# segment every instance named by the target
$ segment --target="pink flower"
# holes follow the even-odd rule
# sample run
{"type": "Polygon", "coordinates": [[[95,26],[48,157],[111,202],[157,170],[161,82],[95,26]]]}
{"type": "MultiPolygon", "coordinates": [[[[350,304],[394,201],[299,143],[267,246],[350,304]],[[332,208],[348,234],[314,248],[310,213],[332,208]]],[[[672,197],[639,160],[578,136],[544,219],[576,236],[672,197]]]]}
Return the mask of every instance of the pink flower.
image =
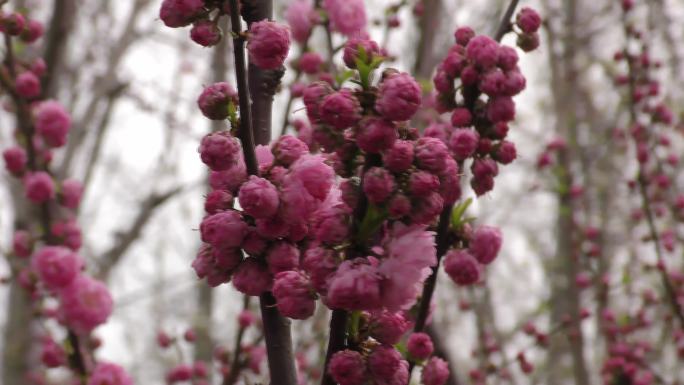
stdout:
{"type": "Polygon", "coordinates": [[[370,333],[372,337],[382,344],[393,345],[399,342],[402,336],[408,329],[409,325],[402,313],[394,313],[387,311],[383,311],[372,315],[370,323],[371,325],[370,333]]]}
{"type": "Polygon", "coordinates": [[[438,176],[428,172],[420,170],[410,173],[409,180],[409,185],[408,185],[410,193],[415,197],[421,197],[426,196],[433,192],[438,190],[440,186],[440,182],[438,176]]]}
{"type": "Polygon", "coordinates": [[[216,190],[209,193],[206,198],[204,206],[205,212],[209,214],[214,214],[223,211],[229,210],[233,207],[233,203],[234,197],[230,192],[223,190],[216,190]]]}
{"type": "Polygon", "coordinates": [[[412,165],[414,156],[414,147],[412,142],[404,140],[398,140],[393,143],[392,147],[385,151],[383,155],[383,160],[386,167],[390,170],[397,173],[405,171],[412,165]]]}
{"type": "Polygon", "coordinates": [[[475,37],[475,33],[471,28],[466,26],[467,27],[460,27],[456,30],[454,34],[455,40],[457,44],[465,47],[472,38],[475,37]]]}
{"type": "Polygon", "coordinates": [[[453,131],[449,140],[448,144],[456,159],[462,161],[468,158],[474,154],[479,141],[479,134],[475,131],[470,129],[460,128],[453,131]]]}
{"type": "Polygon", "coordinates": [[[255,218],[265,218],[273,216],[277,212],[279,204],[278,190],[268,180],[252,175],[248,181],[241,186],[239,193],[239,202],[245,213],[255,218]]]}
{"type": "Polygon", "coordinates": [[[410,213],[412,206],[410,199],[405,195],[400,193],[396,193],[390,200],[388,206],[388,211],[389,215],[393,218],[400,218],[410,213]]]}
{"type": "Polygon", "coordinates": [[[255,323],[256,319],[255,315],[250,311],[248,310],[242,310],[238,316],[238,322],[241,328],[246,328],[255,323]]]}
{"type": "Polygon", "coordinates": [[[75,209],[79,206],[83,192],[83,187],[80,181],[73,179],[67,179],[62,182],[61,195],[61,204],[66,207],[71,209],[75,209]]]}
{"type": "Polygon", "coordinates": [[[289,166],[303,155],[308,153],[309,149],[306,143],[291,135],[285,135],[278,138],[278,140],[273,144],[272,149],[276,161],[285,166],[289,166]]]}
{"type": "Polygon", "coordinates": [[[461,194],[461,189],[459,177],[459,170],[458,165],[453,158],[447,158],[447,166],[443,172],[439,175],[440,181],[440,194],[444,200],[444,204],[448,205],[452,204],[460,198],[461,194]]]}
{"type": "Polygon", "coordinates": [[[35,125],[36,131],[45,141],[50,147],[60,147],[66,144],[68,132],[71,126],[71,118],[58,101],[49,100],[39,104],[35,111],[35,125]]]}
{"type": "Polygon", "coordinates": [[[423,131],[423,136],[436,138],[446,143],[447,141],[447,137],[449,128],[446,124],[439,122],[433,122],[425,128],[424,133],[423,131]]]}
{"type": "Polygon", "coordinates": [[[437,263],[433,232],[426,231],[424,226],[407,226],[398,221],[390,231],[385,241],[385,254],[381,260],[378,270],[383,278],[382,285],[383,306],[391,311],[397,311],[405,309],[413,305],[422,283],[430,273],[430,268],[437,263]]]}
{"type": "Polygon", "coordinates": [[[299,182],[313,198],[320,200],[324,200],[328,195],[333,184],[335,175],[333,169],[324,162],[324,158],[319,155],[310,155],[308,154],[301,157],[291,166],[289,175],[285,178],[291,182],[299,182]]]}
{"type": "Polygon", "coordinates": [[[295,271],[284,271],[277,274],[274,279],[273,290],[273,294],[277,301],[278,308],[284,316],[295,319],[306,319],[313,315],[315,308],[315,300],[311,293],[311,288],[309,280],[302,273],[295,271]]]}
{"type": "Polygon", "coordinates": [[[508,164],[517,158],[517,153],[516,149],[515,144],[509,141],[504,140],[500,144],[493,156],[497,161],[503,164],[508,164]]]}
{"type": "Polygon", "coordinates": [[[219,82],[208,86],[205,88],[198,98],[197,103],[204,116],[213,120],[223,120],[228,118],[229,114],[228,106],[232,103],[237,110],[238,102],[238,96],[236,91],[228,82],[219,82]]]}
{"type": "Polygon", "coordinates": [[[422,383],[425,385],[444,385],[449,377],[450,373],[449,367],[447,362],[440,358],[436,357],[432,357],[427,363],[424,367],[421,376],[422,383]]]}
{"type": "Polygon", "coordinates": [[[412,333],[409,337],[407,343],[407,349],[410,355],[414,358],[420,360],[424,360],[428,358],[432,353],[434,349],[430,336],[425,333],[420,332],[418,333],[412,333]]]}
{"type": "Polygon", "coordinates": [[[32,202],[38,204],[46,202],[49,200],[54,198],[55,194],[55,189],[52,177],[46,171],[38,171],[25,176],[23,181],[26,197],[32,202]]]}
{"type": "Polygon", "coordinates": [[[226,170],[220,171],[211,171],[209,177],[209,183],[212,189],[217,190],[224,190],[236,195],[238,187],[247,180],[247,175],[246,168],[242,159],[242,157],[239,157],[238,163],[226,170]]]}
{"type": "Polygon", "coordinates": [[[528,33],[535,33],[540,28],[541,24],[541,19],[538,13],[534,10],[528,7],[523,7],[516,16],[516,24],[523,32],[528,33]]]}
{"type": "Polygon", "coordinates": [[[400,353],[391,345],[380,345],[373,349],[368,358],[368,363],[369,369],[374,380],[378,381],[386,380],[392,378],[396,372],[400,369],[402,358],[400,353]]]}
{"type": "Polygon", "coordinates": [[[300,42],[304,42],[309,36],[311,29],[318,19],[318,14],[314,9],[310,0],[295,0],[290,3],[285,13],[285,17],[291,30],[294,39],[300,42]]]}
{"type": "Polygon", "coordinates": [[[36,41],[43,36],[44,32],[44,28],[43,24],[39,21],[35,20],[29,20],[24,30],[20,36],[23,41],[30,44],[36,41]]]}
{"type": "Polygon", "coordinates": [[[17,76],[15,84],[16,92],[22,97],[27,99],[31,99],[40,96],[41,90],[40,80],[38,78],[33,72],[27,71],[29,72],[24,72],[17,76]]]}
{"type": "Polygon", "coordinates": [[[328,12],[331,28],[336,31],[348,36],[355,35],[365,30],[367,21],[364,2],[363,0],[325,0],[323,6],[328,12]]]}
{"type": "Polygon", "coordinates": [[[340,385],[361,385],[365,384],[368,378],[368,374],[363,356],[358,352],[350,350],[345,350],[334,353],[329,363],[328,370],[334,381],[340,385]]]}
{"type": "Polygon", "coordinates": [[[194,23],[192,28],[190,32],[190,36],[193,41],[202,46],[207,47],[213,46],[217,44],[221,41],[222,35],[222,31],[216,24],[209,20],[201,20],[194,23]]]}
{"type": "Polygon", "coordinates": [[[192,366],[187,364],[180,364],[170,369],[166,376],[166,379],[168,383],[172,384],[176,382],[187,381],[192,379],[193,371],[194,371],[192,366]]]}
{"type": "Polygon", "coordinates": [[[245,259],[238,268],[233,277],[233,284],[237,290],[245,294],[253,296],[257,296],[271,289],[273,278],[267,267],[256,259],[251,257],[245,259]]]}
{"type": "Polygon", "coordinates": [[[519,59],[518,55],[515,49],[509,46],[505,45],[501,45],[499,48],[498,57],[498,66],[505,71],[513,70],[513,69],[517,68],[517,64],[519,59]]]}
{"type": "Polygon", "coordinates": [[[492,98],[488,101],[486,114],[488,119],[493,123],[504,122],[513,120],[515,117],[515,104],[511,97],[507,96],[499,96],[492,98]]]}
{"type": "Polygon", "coordinates": [[[493,68],[486,73],[480,78],[480,82],[479,87],[482,92],[487,95],[491,97],[500,95],[504,94],[505,87],[506,77],[501,69],[497,68],[493,68]]]}
{"type": "Polygon", "coordinates": [[[269,250],[266,256],[270,272],[274,274],[284,271],[293,270],[299,265],[299,249],[294,245],[288,242],[281,241],[274,244],[269,250]]]}
{"type": "Polygon", "coordinates": [[[375,57],[380,56],[380,49],[377,43],[373,40],[361,36],[359,37],[353,37],[349,39],[345,45],[343,53],[343,61],[348,68],[354,69],[357,67],[356,60],[362,59],[359,53],[363,50],[365,60],[361,60],[366,64],[371,64],[371,63],[375,57]]]}
{"type": "Polygon", "coordinates": [[[340,244],[347,238],[349,231],[350,209],[344,204],[340,202],[334,205],[324,203],[320,209],[315,213],[313,219],[315,236],[318,241],[329,244],[340,244]]]}
{"type": "Polygon", "coordinates": [[[363,180],[363,191],[367,196],[369,201],[373,203],[381,203],[387,199],[395,188],[395,181],[393,176],[386,169],[379,167],[373,167],[365,173],[363,180]]]}
{"type": "Polygon", "coordinates": [[[362,121],[358,130],[356,138],[357,144],[362,150],[368,153],[377,153],[391,147],[398,138],[398,133],[397,129],[392,122],[381,118],[369,118],[362,121]]]}
{"type": "Polygon", "coordinates": [[[323,60],[319,54],[315,52],[306,52],[301,55],[298,64],[298,66],[301,71],[307,74],[315,74],[320,71],[321,67],[323,63],[323,60]]]}
{"type": "Polygon", "coordinates": [[[12,14],[3,15],[2,25],[3,31],[12,36],[20,35],[23,31],[26,25],[26,21],[23,15],[19,13],[10,13],[12,14]]]}
{"type": "Polygon", "coordinates": [[[82,242],[82,236],[80,227],[75,219],[70,219],[70,220],[54,222],[51,227],[51,234],[55,237],[65,246],[75,251],[81,248],[82,242]]]}
{"type": "Polygon", "coordinates": [[[38,251],[32,258],[32,267],[36,272],[41,281],[50,289],[55,289],[64,287],[72,283],[76,278],[80,272],[83,266],[83,260],[76,254],[66,247],[56,246],[45,246],[38,251]]]}
{"type": "Polygon", "coordinates": [[[335,272],[337,267],[337,262],[332,251],[318,246],[311,247],[305,252],[302,264],[303,269],[307,272],[311,280],[312,285],[318,292],[323,293],[327,292],[328,281],[335,272]]]}
{"type": "Polygon", "coordinates": [[[444,205],[444,200],[439,192],[435,192],[416,202],[410,215],[412,221],[416,224],[429,224],[435,221],[436,217],[440,214],[444,205]]]}
{"type": "Polygon", "coordinates": [[[498,228],[490,226],[479,226],[473,233],[472,237],[469,244],[469,251],[479,262],[486,265],[492,262],[496,257],[502,245],[502,236],[501,232],[498,228]]]}
{"type": "Polygon", "coordinates": [[[201,240],[205,242],[217,247],[239,247],[247,233],[247,225],[238,212],[230,210],[210,215],[204,218],[200,226],[201,240]]]}
{"type": "Polygon", "coordinates": [[[378,112],[384,117],[393,121],[402,121],[410,119],[416,112],[420,106],[422,99],[420,87],[413,77],[406,73],[395,73],[384,79],[380,85],[375,107],[378,112]]]}
{"type": "Polygon", "coordinates": [[[76,332],[83,334],[87,334],[95,328],[106,321],[112,311],[113,303],[112,297],[107,288],[103,283],[86,276],[80,275],[68,286],[63,289],[60,294],[60,311],[66,324],[76,332]]]}
{"type": "Polygon", "coordinates": [[[49,337],[45,337],[42,341],[41,348],[41,354],[40,352],[41,361],[46,367],[51,368],[56,368],[61,366],[65,364],[67,357],[66,353],[62,347],[56,343],[53,339],[49,337]]]}
{"type": "Polygon", "coordinates": [[[482,269],[476,259],[466,250],[451,250],[446,256],[444,262],[444,267],[447,274],[451,277],[453,281],[459,285],[471,285],[477,283],[480,279],[482,269]]]}
{"type": "Polygon", "coordinates": [[[222,132],[210,133],[203,138],[198,149],[202,161],[213,171],[224,171],[229,169],[236,165],[241,154],[240,144],[237,138],[233,137],[227,130],[222,132]]]}
{"type": "Polygon", "coordinates": [[[379,308],[382,304],[380,293],[380,276],[376,268],[368,263],[365,259],[357,258],[358,259],[344,261],[335,273],[330,279],[328,284],[327,303],[332,309],[361,310],[371,310],[379,308]]]}
{"type": "Polygon", "coordinates": [[[5,163],[6,168],[9,173],[16,175],[22,174],[26,167],[27,162],[28,158],[25,150],[18,146],[13,146],[3,151],[3,156],[5,163]]]}
{"type": "Polygon", "coordinates": [[[90,377],[87,385],[133,385],[133,381],[123,368],[118,365],[110,363],[101,363],[103,362],[97,364],[90,377]]]}
{"type": "Polygon", "coordinates": [[[472,115],[467,108],[456,108],[452,113],[451,120],[452,126],[457,127],[466,127],[471,125],[472,121],[472,115]]]}
{"type": "Polygon", "coordinates": [[[161,6],[159,16],[166,26],[173,28],[182,27],[190,24],[203,10],[204,4],[203,0],[164,0],[161,6]]]}
{"type": "Polygon", "coordinates": [[[349,89],[344,89],[330,94],[324,97],[319,107],[320,119],[324,122],[339,130],[343,130],[356,124],[361,118],[361,107],[359,102],[349,89]]]}
{"type": "Polygon", "coordinates": [[[250,28],[247,48],[249,52],[250,61],[257,66],[263,69],[275,69],[282,66],[288,54],[290,43],[289,31],[287,27],[278,23],[266,20],[253,23],[250,28]]]}
{"type": "Polygon", "coordinates": [[[449,153],[445,144],[437,138],[422,137],[416,142],[415,151],[415,156],[421,168],[437,173],[441,172],[445,169],[449,153]]]}
{"type": "Polygon", "coordinates": [[[21,257],[27,257],[31,254],[33,246],[33,242],[31,236],[29,232],[24,230],[15,230],[13,237],[13,252],[16,256],[21,257]]]}
{"type": "Polygon", "coordinates": [[[496,41],[485,35],[479,35],[470,39],[466,47],[466,57],[470,60],[477,66],[484,69],[490,68],[496,65],[498,58],[498,51],[499,45],[496,41]]]}

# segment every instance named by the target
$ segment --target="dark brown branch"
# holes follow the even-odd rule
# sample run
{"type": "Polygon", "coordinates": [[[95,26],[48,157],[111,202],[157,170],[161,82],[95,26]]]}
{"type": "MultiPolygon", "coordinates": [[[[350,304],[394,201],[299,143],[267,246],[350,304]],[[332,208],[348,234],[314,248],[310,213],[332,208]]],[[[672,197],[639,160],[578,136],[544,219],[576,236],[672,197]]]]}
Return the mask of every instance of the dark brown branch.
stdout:
{"type": "Polygon", "coordinates": [[[43,81],[43,89],[47,97],[53,97],[56,92],[56,74],[59,70],[66,52],[67,42],[77,14],[76,0],[55,0],[48,33],[46,37],[44,53],[44,59],[46,63],[46,72],[43,81]]]}

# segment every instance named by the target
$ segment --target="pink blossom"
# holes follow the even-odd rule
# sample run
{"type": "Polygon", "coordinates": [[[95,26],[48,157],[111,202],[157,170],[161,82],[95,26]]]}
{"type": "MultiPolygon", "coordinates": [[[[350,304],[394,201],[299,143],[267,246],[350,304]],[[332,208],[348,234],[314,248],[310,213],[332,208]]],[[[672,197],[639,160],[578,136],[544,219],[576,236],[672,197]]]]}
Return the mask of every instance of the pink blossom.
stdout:
{"type": "Polygon", "coordinates": [[[248,310],[242,310],[238,316],[238,322],[241,328],[246,328],[250,326],[256,322],[256,319],[255,314],[248,310]]]}
{"type": "Polygon", "coordinates": [[[46,171],[38,171],[25,176],[23,181],[26,197],[32,202],[38,204],[46,202],[49,200],[54,198],[55,194],[55,189],[52,177],[46,171]]]}
{"type": "Polygon", "coordinates": [[[362,61],[367,65],[371,63],[374,58],[380,55],[380,49],[377,43],[373,40],[360,36],[358,37],[353,37],[348,40],[344,47],[343,56],[343,61],[348,68],[355,69],[357,66],[355,61],[361,59],[360,54],[361,50],[363,50],[366,59],[362,61]]]}
{"type": "Polygon", "coordinates": [[[368,365],[372,376],[376,381],[381,380],[379,381],[390,379],[400,369],[402,358],[400,353],[391,345],[379,345],[373,349],[368,358],[368,365]]]}
{"type": "Polygon", "coordinates": [[[389,215],[393,218],[400,218],[410,213],[412,206],[410,199],[405,195],[400,193],[396,193],[390,200],[388,206],[388,211],[389,215]]]}
{"type": "Polygon", "coordinates": [[[36,75],[32,72],[28,71],[24,72],[17,76],[15,83],[16,92],[22,97],[27,99],[31,99],[40,96],[41,90],[40,81],[36,75]]]}
{"type": "Polygon", "coordinates": [[[357,258],[358,259],[344,261],[335,273],[330,279],[328,284],[327,303],[332,309],[361,310],[371,310],[379,308],[382,304],[380,293],[380,276],[376,268],[368,263],[365,259],[357,258]]]}
{"type": "Polygon", "coordinates": [[[202,0],[164,0],[161,6],[159,16],[166,26],[173,28],[182,27],[188,25],[203,11],[204,3],[202,0]]]}
{"type": "Polygon", "coordinates": [[[411,220],[416,224],[429,224],[435,221],[436,218],[442,210],[444,204],[444,200],[438,191],[431,194],[417,201],[413,208],[413,210],[410,214],[411,220]]]}
{"type": "Polygon", "coordinates": [[[507,71],[517,68],[517,64],[519,59],[518,55],[515,49],[506,45],[500,45],[498,52],[498,66],[504,70],[507,71]]]}
{"type": "Polygon", "coordinates": [[[440,183],[438,176],[428,172],[420,170],[418,170],[410,174],[408,184],[409,190],[414,197],[421,197],[426,196],[435,191],[439,189],[440,183]]]}
{"type": "Polygon", "coordinates": [[[284,25],[271,21],[263,20],[252,23],[250,28],[247,48],[249,52],[250,61],[262,69],[275,69],[282,66],[288,54],[290,44],[289,29],[284,25]]]}
{"type": "Polygon", "coordinates": [[[527,7],[523,7],[516,16],[516,24],[523,32],[528,33],[535,33],[540,28],[541,24],[541,19],[539,15],[536,11],[531,8],[527,7]]]}
{"type": "Polygon", "coordinates": [[[314,52],[306,52],[301,55],[298,64],[298,68],[303,72],[307,74],[315,74],[320,71],[321,67],[324,62],[322,58],[318,53],[314,52]]]}
{"type": "Polygon", "coordinates": [[[375,107],[378,112],[384,117],[393,121],[401,121],[410,119],[416,112],[420,106],[422,99],[420,87],[413,77],[406,73],[395,73],[384,79],[380,85],[375,107]]]}
{"type": "Polygon", "coordinates": [[[133,381],[123,368],[118,365],[110,363],[101,363],[103,362],[97,364],[90,377],[87,385],[133,385],[133,381]]]}
{"type": "Polygon", "coordinates": [[[232,210],[221,212],[205,217],[200,225],[200,232],[202,241],[217,247],[239,247],[247,233],[247,225],[243,220],[239,213],[232,210]]]}
{"type": "Polygon", "coordinates": [[[285,178],[290,182],[300,182],[310,195],[316,199],[321,200],[325,199],[330,191],[334,181],[334,172],[332,168],[326,164],[323,157],[319,155],[309,155],[307,154],[298,159],[290,168],[290,174],[285,178]]]}
{"type": "Polygon", "coordinates": [[[439,176],[440,180],[440,195],[442,196],[445,205],[450,205],[457,201],[461,195],[461,189],[459,177],[459,170],[458,165],[453,158],[447,158],[447,166],[439,176]]]}
{"type": "MultiPolygon", "coordinates": [[[[256,219],[256,224],[257,234],[266,239],[273,240],[277,238],[286,236],[289,230],[288,224],[283,219],[282,215],[278,215],[274,217],[265,219],[256,219]]],[[[285,209],[287,210],[289,200],[287,194],[290,191],[293,196],[300,196],[296,194],[302,191],[292,190],[286,188],[281,196],[281,200],[285,203],[285,209]]]]}
{"type": "Polygon", "coordinates": [[[370,335],[379,342],[383,344],[393,345],[399,342],[403,334],[409,329],[409,325],[404,316],[400,313],[394,313],[385,310],[372,315],[370,322],[371,328],[370,335]]]}
{"type": "Polygon", "coordinates": [[[393,172],[402,172],[407,170],[412,165],[414,156],[414,148],[412,142],[404,140],[398,140],[393,143],[392,147],[385,151],[383,155],[383,160],[386,167],[393,172]]]}
{"type": "Polygon", "coordinates": [[[76,220],[74,218],[64,221],[57,221],[52,224],[51,229],[52,235],[58,239],[65,246],[75,251],[81,248],[82,242],[82,237],[81,230],[76,220]]]}
{"type": "Polygon", "coordinates": [[[245,294],[253,296],[257,296],[271,289],[273,278],[267,267],[263,263],[252,257],[245,259],[238,268],[233,277],[233,284],[237,290],[245,294]]]}
{"type": "Polygon", "coordinates": [[[457,44],[462,46],[465,47],[471,39],[475,36],[475,32],[469,27],[465,26],[467,27],[458,27],[454,33],[455,40],[457,44]]]}
{"type": "Polygon", "coordinates": [[[395,181],[393,176],[386,169],[379,167],[373,167],[365,173],[363,180],[363,191],[367,196],[369,201],[373,203],[381,203],[387,199],[395,188],[395,181]]]}
{"type": "Polygon", "coordinates": [[[492,262],[496,257],[502,245],[502,236],[501,232],[498,228],[490,226],[479,226],[473,233],[469,246],[470,253],[481,263],[486,265],[492,262]]]}
{"type": "Polygon", "coordinates": [[[471,125],[472,121],[472,115],[468,109],[464,108],[456,108],[452,113],[451,122],[454,127],[466,127],[471,125]]]}
{"type": "Polygon", "coordinates": [[[313,219],[315,236],[318,241],[329,244],[340,244],[346,239],[349,233],[349,221],[350,211],[348,207],[340,202],[340,203],[333,205],[323,203],[320,209],[315,212],[313,219]]]}
{"type": "Polygon", "coordinates": [[[238,100],[238,96],[236,91],[228,82],[220,82],[209,85],[204,89],[198,98],[197,103],[204,116],[213,120],[223,120],[229,118],[229,105],[232,103],[237,110],[238,100]]]}
{"type": "Polygon", "coordinates": [[[214,214],[223,211],[230,210],[233,206],[234,197],[230,192],[223,190],[216,190],[209,193],[206,198],[204,206],[205,212],[209,214],[214,214]]]}
{"type": "Polygon", "coordinates": [[[538,31],[533,33],[525,33],[519,34],[516,42],[517,46],[525,52],[530,52],[534,50],[539,47],[540,41],[540,37],[538,31]]]}
{"type": "Polygon", "coordinates": [[[364,359],[360,353],[352,350],[344,350],[335,353],[332,357],[329,364],[328,369],[329,372],[334,381],[340,385],[364,385],[367,381],[368,375],[364,359]]]}
{"type": "Polygon", "coordinates": [[[498,58],[498,51],[499,45],[496,41],[485,35],[479,35],[470,39],[466,47],[466,52],[467,58],[473,62],[477,66],[484,69],[488,69],[496,65],[498,58]]]}
{"type": "Polygon", "coordinates": [[[331,86],[327,83],[320,81],[312,83],[305,88],[303,94],[303,102],[306,108],[308,118],[313,122],[318,122],[320,119],[320,106],[324,97],[334,92],[331,86]]]}
{"type": "Polygon", "coordinates": [[[44,26],[40,21],[31,19],[33,20],[29,20],[25,28],[20,37],[25,42],[30,44],[36,41],[43,36],[44,32],[44,26]]]}
{"type": "Polygon", "coordinates": [[[276,161],[285,166],[291,165],[293,163],[303,155],[309,152],[308,146],[302,141],[291,135],[285,135],[278,138],[278,140],[273,144],[272,149],[276,161]]]}
{"type": "Polygon", "coordinates": [[[84,265],[83,260],[76,254],[66,247],[58,246],[45,246],[38,251],[32,258],[32,267],[36,272],[41,281],[50,289],[56,289],[64,287],[72,283],[77,277],[84,265]]]}
{"type": "Polygon", "coordinates": [[[430,337],[428,334],[420,332],[416,333],[412,333],[409,337],[407,343],[407,349],[410,355],[414,358],[420,360],[425,360],[433,353],[434,347],[430,337]]]}
{"type": "Polygon", "coordinates": [[[415,148],[415,156],[420,167],[432,172],[439,173],[445,169],[446,165],[446,160],[449,156],[448,150],[445,144],[440,140],[435,138],[425,137],[418,139],[415,148]]]}
{"type": "Polygon", "coordinates": [[[5,32],[9,35],[14,36],[20,35],[23,31],[26,25],[26,21],[24,16],[20,13],[13,12],[9,14],[3,15],[2,26],[3,32],[5,32]]]}
{"type": "Polygon", "coordinates": [[[299,249],[293,244],[283,241],[281,241],[274,244],[268,251],[266,257],[270,271],[274,274],[284,271],[293,270],[299,265],[299,249]]]}
{"type": "Polygon", "coordinates": [[[369,118],[362,121],[357,132],[356,140],[359,148],[368,153],[376,153],[390,148],[398,138],[398,133],[397,129],[391,121],[380,118],[369,118]]]}
{"type": "Polygon", "coordinates": [[[385,241],[385,254],[381,260],[378,270],[383,277],[382,288],[383,305],[390,311],[397,311],[405,309],[413,305],[422,283],[430,273],[430,268],[437,263],[434,239],[434,232],[426,231],[424,226],[407,226],[397,221],[390,231],[385,241]]]}
{"type": "Polygon", "coordinates": [[[493,155],[494,159],[503,164],[508,164],[517,158],[517,153],[516,149],[515,144],[509,141],[504,140],[500,144],[493,155]]]}
{"type": "Polygon", "coordinates": [[[22,174],[26,167],[28,159],[26,152],[22,147],[17,146],[13,146],[3,151],[3,156],[5,164],[7,171],[14,175],[18,175],[22,174]]]}
{"type": "Polygon", "coordinates": [[[212,171],[224,171],[233,167],[237,164],[240,157],[241,148],[238,139],[234,137],[227,131],[211,133],[203,138],[198,149],[202,160],[212,171]]]}
{"type": "Polygon", "coordinates": [[[324,7],[328,13],[331,28],[336,31],[348,36],[356,35],[365,30],[367,21],[364,2],[363,0],[324,0],[324,7]]]}
{"type": "Polygon", "coordinates": [[[447,130],[450,128],[446,124],[439,122],[433,122],[425,128],[423,132],[423,136],[436,138],[446,143],[447,141],[447,134],[448,136],[447,130]]]}
{"type": "Polygon", "coordinates": [[[334,92],[324,97],[319,107],[320,119],[325,123],[339,130],[343,130],[356,124],[361,118],[361,107],[359,102],[349,89],[343,89],[337,92],[334,92]]]}
{"type": "Polygon", "coordinates": [[[470,129],[460,128],[453,131],[449,140],[448,144],[454,155],[457,160],[462,161],[473,155],[477,147],[479,140],[479,134],[475,131],[470,129]]]}
{"type": "Polygon", "coordinates": [[[60,310],[66,324],[75,331],[82,334],[87,334],[95,328],[106,321],[112,311],[113,301],[108,289],[103,283],[86,276],[80,275],[68,286],[63,289],[60,293],[60,310]]]}
{"type": "Polygon", "coordinates": [[[209,20],[201,20],[194,23],[192,28],[190,32],[190,36],[193,41],[198,44],[202,46],[207,47],[213,46],[217,44],[221,41],[222,35],[222,31],[216,24],[209,20]]]}
{"type": "Polygon", "coordinates": [[[53,339],[49,337],[45,337],[42,341],[41,348],[41,354],[40,352],[41,361],[46,367],[50,368],[54,368],[59,367],[65,364],[67,359],[66,353],[62,347],[56,343],[53,339]]]}
{"type": "Polygon", "coordinates": [[[67,179],[62,182],[61,191],[61,204],[68,208],[75,209],[79,206],[83,192],[83,187],[80,181],[73,179],[67,179]]]}
{"type": "Polygon", "coordinates": [[[318,14],[314,9],[310,0],[295,0],[290,3],[285,13],[285,17],[291,30],[294,39],[300,42],[304,42],[308,38],[312,28],[318,19],[318,14]]]}
{"type": "Polygon", "coordinates": [[[295,319],[306,319],[313,315],[315,308],[315,301],[312,295],[310,283],[307,277],[301,273],[296,271],[284,271],[277,274],[274,279],[273,290],[273,294],[277,301],[278,308],[284,316],[295,319]]]}
{"type": "Polygon", "coordinates": [[[456,283],[460,285],[471,285],[476,283],[480,280],[481,272],[481,268],[477,260],[466,250],[451,250],[446,256],[444,262],[444,267],[446,272],[452,279],[456,283]]]}
{"type": "Polygon", "coordinates": [[[34,110],[36,131],[45,141],[50,147],[60,147],[67,143],[67,134],[71,126],[71,118],[59,102],[53,100],[49,100],[39,104],[38,107],[34,110]]]}
{"type": "Polygon", "coordinates": [[[436,357],[432,357],[425,365],[421,374],[421,380],[424,385],[444,385],[449,377],[450,373],[449,367],[446,361],[440,358],[436,357]]]}
{"type": "Polygon", "coordinates": [[[193,366],[186,364],[179,364],[174,367],[167,373],[166,378],[167,382],[171,384],[178,382],[187,381],[191,379],[193,374],[193,366]]]}
{"type": "Polygon", "coordinates": [[[241,186],[239,193],[239,201],[241,206],[245,213],[255,218],[265,218],[273,216],[277,211],[279,204],[278,190],[268,180],[252,175],[248,181],[241,186]]]}
{"type": "Polygon", "coordinates": [[[236,194],[239,186],[247,180],[247,172],[242,157],[238,157],[239,159],[237,163],[226,170],[220,171],[212,171],[209,175],[209,183],[212,189],[217,190],[223,190],[231,192],[232,194],[236,194]]]}
{"type": "Polygon", "coordinates": [[[13,252],[16,256],[21,257],[27,257],[31,254],[33,247],[33,241],[29,232],[24,230],[15,230],[13,237],[13,252]]]}
{"type": "Polygon", "coordinates": [[[307,272],[311,280],[312,286],[319,292],[324,294],[327,290],[328,282],[331,276],[335,273],[337,266],[337,261],[336,261],[332,251],[318,246],[311,247],[305,252],[302,264],[303,269],[307,272]]]}

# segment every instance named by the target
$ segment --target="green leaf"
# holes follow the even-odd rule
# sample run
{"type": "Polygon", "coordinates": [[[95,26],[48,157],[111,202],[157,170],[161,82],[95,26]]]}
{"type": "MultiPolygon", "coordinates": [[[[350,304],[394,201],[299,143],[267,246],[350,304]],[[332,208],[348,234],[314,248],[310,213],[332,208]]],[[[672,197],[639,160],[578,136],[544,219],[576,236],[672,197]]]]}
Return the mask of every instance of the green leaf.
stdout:
{"type": "Polygon", "coordinates": [[[355,72],[351,70],[346,70],[336,76],[336,83],[340,86],[342,86],[344,82],[345,82],[350,79],[354,76],[355,72]]]}
{"type": "Polygon", "coordinates": [[[367,210],[359,229],[358,236],[358,241],[363,244],[371,235],[375,233],[385,220],[388,215],[386,210],[380,208],[370,203],[367,210]]]}
{"type": "Polygon", "coordinates": [[[472,198],[468,198],[467,200],[454,207],[452,211],[451,220],[452,229],[458,229],[467,221],[474,219],[475,218],[468,218],[464,219],[463,217],[466,211],[473,201],[472,198]]]}

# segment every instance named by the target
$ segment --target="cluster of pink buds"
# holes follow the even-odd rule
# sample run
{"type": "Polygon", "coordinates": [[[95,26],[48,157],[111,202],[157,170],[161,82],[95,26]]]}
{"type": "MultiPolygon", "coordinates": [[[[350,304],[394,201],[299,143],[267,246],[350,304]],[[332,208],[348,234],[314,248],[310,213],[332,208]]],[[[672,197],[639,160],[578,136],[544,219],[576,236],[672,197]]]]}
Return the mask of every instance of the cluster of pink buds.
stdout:
{"type": "MultiPolygon", "coordinates": [[[[112,312],[113,300],[105,284],[84,273],[85,261],[78,253],[82,243],[81,230],[75,219],[84,189],[79,181],[72,179],[57,180],[50,171],[52,152],[66,144],[71,122],[70,116],[58,101],[42,99],[41,79],[45,71],[45,62],[41,59],[26,62],[13,57],[5,61],[0,76],[3,87],[13,99],[17,114],[16,145],[2,150],[7,172],[22,183],[26,199],[34,204],[37,219],[35,225],[15,232],[13,240],[13,255],[16,259],[12,265],[12,272],[34,301],[42,307],[45,298],[55,298],[58,304],[56,309],[45,309],[41,312],[45,317],[54,319],[69,330],[70,357],[67,361],[67,351],[49,335],[42,336],[41,360],[47,368],[56,368],[74,361],[74,352],[82,356],[75,357],[84,367],[71,367],[80,376],[87,376],[89,385],[100,384],[131,385],[132,381],[122,368],[114,364],[100,363],[91,368],[80,351],[85,348],[78,340],[88,339],[91,332],[106,321],[112,312]]],[[[20,13],[2,14],[0,16],[0,30],[10,42],[16,37],[27,43],[33,43],[43,35],[43,25],[36,20],[28,20],[20,13]]]]}

